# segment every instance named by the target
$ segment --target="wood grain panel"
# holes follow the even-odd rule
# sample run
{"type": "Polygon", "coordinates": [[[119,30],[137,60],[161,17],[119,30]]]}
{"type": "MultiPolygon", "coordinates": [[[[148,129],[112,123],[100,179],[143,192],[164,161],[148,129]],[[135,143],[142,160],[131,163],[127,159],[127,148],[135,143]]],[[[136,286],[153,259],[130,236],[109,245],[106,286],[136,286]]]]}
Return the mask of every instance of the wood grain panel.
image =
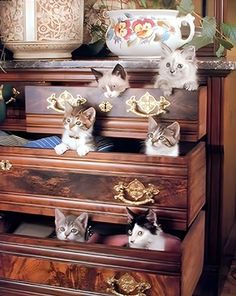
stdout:
{"type": "MultiPolygon", "coordinates": [[[[133,205],[114,198],[118,193],[114,190],[114,186],[122,182],[127,186],[131,182],[137,179],[147,188],[152,183],[160,192],[154,196],[155,203],[146,203],[138,207],[144,209],[150,206],[155,209],[164,225],[174,226],[178,229],[186,229],[203,205],[204,201],[203,189],[205,184],[204,165],[204,143],[199,143],[184,156],[178,157],[151,157],[141,154],[109,153],[92,153],[83,158],[74,158],[75,153],[70,151],[61,157],[56,155],[54,151],[47,149],[27,149],[7,147],[1,148],[1,159],[10,161],[13,165],[10,171],[0,171],[1,183],[0,194],[2,202],[0,208],[6,210],[13,210],[17,206],[19,211],[27,210],[32,213],[39,211],[40,214],[49,215],[54,215],[53,210],[57,207],[70,211],[76,206],[79,212],[87,210],[95,220],[115,218],[117,222],[123,221],[126,217],[125,207],[133,205]],[[198,178],[194,177],[198,168],[198,178]]],[[[134,201],[125,190],[125,198],[134,201]]],[[[147,197],[144,195],[139,201],[144,201],[147,197]]]]}
{"type": "MultiPolygon", "coordinates": [[[[97,111],[97,116],[95,130],[99,133],[105,136],[139,138],[144,139],[147,133],[148,121],[146,118],[139,117],[131,112],[126,112],[129,108],[125,102],[133,96],[135,96],[137,100],[147,92],[154,96],[158,101],[162,93],[159,89],[130,88],[120,97],[109,100],[105,98],[102,92],[95,87],[80,87],[58,86],[48,86],[44,87],[32,86],[26,86],[26,105],[27,131],[40,133],[62,133],[62,115],[51,109],[47,108],[48,104],[47,99],[54,93],[57,97],[65,90],[69,91],[76,99],[78,94],[87,99],[87,106],[94,106],[97,111]],[[99,106],[100,103],[108,100],[113,105],[111,111],[107,113],[101,112],[99,106]]],[[[158,118],[167,123],[177,120],[181,126],[181,140],[188,140],[195,141],[205,135],[206,131],[206,88],[202,87],[197,91],[190,92],[185,90],[176,89],[173,95],[168,98],[171,104],[166,114],[161,114],[158,118]]]]}

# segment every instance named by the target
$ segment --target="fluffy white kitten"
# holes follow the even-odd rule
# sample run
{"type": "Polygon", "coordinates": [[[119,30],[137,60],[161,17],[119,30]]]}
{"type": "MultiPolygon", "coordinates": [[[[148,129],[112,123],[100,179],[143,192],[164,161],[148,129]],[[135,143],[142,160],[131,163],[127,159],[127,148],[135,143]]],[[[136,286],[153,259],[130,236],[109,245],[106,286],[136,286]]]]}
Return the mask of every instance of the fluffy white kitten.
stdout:
{"type": "Polygon", "coordinates": [[[161,46],[162,48],[162,58],[160,61],[159,69],[159,73],[156,78],[156,83],[155,81],[154,87],[162,89],[164,95],[168,96],[172,94],[172,88],[184,88],[190,91],[195,90],[198,88],[197,70],[197,66],[195,56],[195,46],[188,46],[181,50],[177,50],[173,51],[166,45],[163,42],[161,46]]]}
{"type": "Polygon", "coordinates": [[[129,84],[127,74],[124,68],[119,64],[117,64],[114,68],[113,70],[110,70],[103,72],[98,71],[92,68],[91,69],[96,79],[98,87],[103,91],[106,98],[114,98],[120,96],[120,94],[124,92],[128,87],[129,89],[129,84]]]}
{"type": "Polygon", "coordinates": [[[64,131],[62,137],[62,142],[54,148],[57,154],[61,155],[65,152],[70,149],[72,150],[76,150],[79,156],[85,156],[88,152],[92,151],[96,151],[96,147],[94,141],[92,133],[96,115],[96,110],[92,107],[82,111],[80,107],[72,107],[69,103],[65,102],[65,112],[63,121],[64,125],[64,131]]]}

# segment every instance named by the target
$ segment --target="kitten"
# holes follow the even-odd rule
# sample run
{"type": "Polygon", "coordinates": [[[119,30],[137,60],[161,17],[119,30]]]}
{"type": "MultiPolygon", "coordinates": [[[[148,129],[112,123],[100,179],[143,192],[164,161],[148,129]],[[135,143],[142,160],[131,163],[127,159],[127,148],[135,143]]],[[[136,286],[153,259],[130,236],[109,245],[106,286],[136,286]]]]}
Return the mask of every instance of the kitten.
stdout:
{"type": "Polygon", "coordinates": [[[160,59],[159,71],[159,75],[157,75],[156,81],[153,87],[160,88],[163,92],[164,96],[168,96],[172,94],[172,88],[184,88],[190,91],[198,89],[197,72],[197,66],[195,56],[195,46],[190,46],[186,47],[182,50],[177,50],[173,51],[166,45],[162,43],[161,45],[163,54],[161,61],[160,59]]]}
{"type": "Polygon", "coordinates": [[[180,250],[180,239],[172,235],[163,232],[159,224],[158,224],[156,215],[153,210],[149,209],[144,213],[140,214],[136,214],[127,208],[128,219],[129,223],[129,231],[128,229],[129,238],[128,239],[130,248],[138,248],[154,250],[163,251],[174,251],[176,252],[180,250]]]}
{"type": "Polygon", "coordinates": [[[103,91],[106,98],[114,98],[120,96],[120,94],[124,92],[128,87],[129,89],[129,84],[126,71],[125,70],[120,64],[117,64],[112,71],[100,72],[92,68],[91,69],[91,70],[95,76],[97,83],[99,88],[103,91]]]}
{"type": "Polygon", "coordinates": [[[96,151],[96,147],[92,133],[96,115],[96,110],[92,107],[82,111],[80,107],[73,107],[67,102],[65,102],[65,112],[63,121],[64,127],[64,132],[62,138],[62,142],[54,148],[57,154],[61,155],[65,152],[70,149],[72,150],[76,150],[79,156],[85,156],[88,152],[92,151],[96,151]]]}
{"type": "Polygon", "coordinates": [[[87,213],[83,213],[79,216],[75,216],[71,215],[65,216],[59,209],[55,209],[55,217],[56,235],[59,240],[67,240],[79,242],[83,242],[85,241],[87,225],[88,223],[88,215],[87,213]]]}
{"type": "Polygon", "coordinates": [[[180,126],[178,122],[173,123],[168,126],[161,124],[157,123],[152,117],[149,117],[148,135],[147,136],[145,143],[145,154],[146,154],[150,156],[160,156],[158,155],[167,156],[178,156],[179,154],[179,148],[180,130],[180,126]]]}

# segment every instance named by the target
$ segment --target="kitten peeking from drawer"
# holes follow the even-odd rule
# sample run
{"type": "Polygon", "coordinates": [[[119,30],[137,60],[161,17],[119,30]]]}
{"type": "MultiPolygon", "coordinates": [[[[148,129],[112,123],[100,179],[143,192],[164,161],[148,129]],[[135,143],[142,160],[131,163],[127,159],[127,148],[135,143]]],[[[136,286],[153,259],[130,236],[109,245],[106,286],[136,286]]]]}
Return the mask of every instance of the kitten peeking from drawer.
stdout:
{"type": "Polygon", "coordinates": [[[180,240],[178,237],[165,233],[162,229],[157,220],[156,214],[153,210],[149,209],[143,213],[137,214],[133,212],[128,208],[126,208],[128,216],[129,228],[128,232],[129,238],[128,237],[129,243],[129,248],[139,248],[152,250],[165,251],[178,252],[180,249],[180,240]]]}
{"type": "Polygon", "coordinates": [[[86,238],[86,234],[88,221],[88,214],[86,213],[82,213],[81,215],[77,216],[71,215],[65,216],[59,209],[55,209],[55,217],[56,235],[59,240],[66,240],[80,242],[85,242],[86,238]]]}
{"type": "Polygon", "coordinates": [[[196,90],[198,87],[197,71],[197,67],[195,55],[195,46],[190,46],[186,47],[182,50],[177,50],[173,51],[166,45],[162,43],[162,58],[159,65],[159,73],[156,78],[156,81],[154,85],[155,88],[160,88],[163,92],[164,96],[168,96],[172,94],[172,88],[178,88],[182,89],[184,88],[190,91],[196,90]]]}
{"type": "Polygon", "coordinates": [[[65,102],[65,110],[63,122],[64,126],[64,131],[62,137],[62,143],[59,144],[54,148],[57,154],[60,155],[70,149],[72,150],[76,150],[79,156],[85,156],[88,152],[92,151],[96,151],[96,147],[93,135],[92,135],[96,114],[96,110],[92,107],[82,111],[81,107],[73,107],[67,102],[65,102]]]}
{"type": "Polygon", "coordinates": [[[125,70],[120,64],[117,64],[112,71],[101,72],[91,68],[91,70],[95,77],[97,82],[98,88],[102,90],[103,91],[106,98],[114,98],[120,96],[128,87],[129,89],[129,84],[126,71],[125,70]]]}
{"type": "Polygon", "coordinates": [[[149,155],[150,156],[179,156],[179,148],[180,130],[180,126],[178,122],[175,122],[169,125],[165,125],[160,123],[158,123],[151,117],[149,117],[148,133],[147,136],[145,143],[145,154],[149,155]]]}

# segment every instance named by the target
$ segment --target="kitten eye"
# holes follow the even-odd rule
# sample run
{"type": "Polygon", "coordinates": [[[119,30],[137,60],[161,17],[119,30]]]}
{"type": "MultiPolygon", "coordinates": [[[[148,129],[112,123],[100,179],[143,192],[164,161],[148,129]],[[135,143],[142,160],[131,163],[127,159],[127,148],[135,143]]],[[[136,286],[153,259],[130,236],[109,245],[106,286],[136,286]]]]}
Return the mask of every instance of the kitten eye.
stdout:
{"type": "Polygon", "coordinates": [[[71,231],[72,233],[76,233],[77,231],[77,229],[76,228],[72,228],[71,231]]]}
{"type": "Polygon", "coordinates": [[[148,135],[147,136],[152,139],[153,137],[153,133],[148,133],[148,135]]]}
{"type": "Polygon", "coordinates": [[[179,68],[183,68],[183,65],[182,64],[178,64],[177,68],[178,67],[179,68]]]}
{"type": "Polygon", "coordinates": [[[71,120],[69,119],[66,120],[69,124],[71,120]]]}
{"type": "Polygon", "coordinates": [[[140,236],[144,235],[143,234],[143,231],[139,231],[138,234],[140,236]]]}
{"type": "Polygon", "coordinates": [[[76,125],[81,125],[81,123],[82,122],[78,121],[77,120],[76,125]]]}
{"type": "Polygon", "coordinates": [[[128,235],[132,235],[132,231],[130,230],[128,230],[128,235]]]}
{"type": "Polygon", "coordinates": [[[159,138],[160,140],[164,140],[165,139],[164,136],[160,136],[159,138]]]}
{"type": "Polygon", "coordinates": [[[59,230],[59,231],[64,232],[65,230],[65,228],[64,227],[60,227],[59,230]]]}
{"type": "Polygon", "coordinates": [[[170,63],[168,63],[170,62],[166,63],[166,67],[170,67],[170,63]]]}

